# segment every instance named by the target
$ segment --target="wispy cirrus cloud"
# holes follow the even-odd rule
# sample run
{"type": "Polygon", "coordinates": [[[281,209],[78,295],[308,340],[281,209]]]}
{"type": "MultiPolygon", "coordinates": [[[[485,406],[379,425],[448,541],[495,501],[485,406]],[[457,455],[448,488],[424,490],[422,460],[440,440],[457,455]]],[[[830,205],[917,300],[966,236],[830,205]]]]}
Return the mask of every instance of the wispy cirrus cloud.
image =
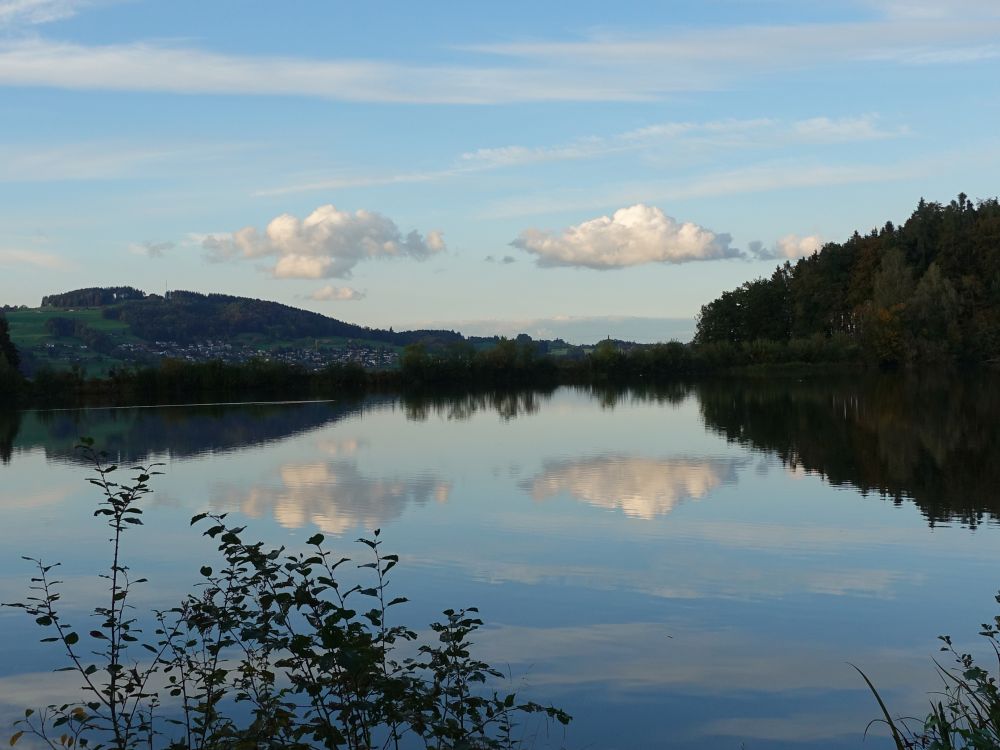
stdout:
{"type": "Polygon", "coordinates": [[[869,7],[881,14],[893,19],[911,19],[935,21],[962,18],[1000,18],[1000,7],[980,0],[951,0],[944,2],[937,0],[861,0],[861,4],[869,7]]]}
{"type": "Polygon", "coordinates": [[[781,160],[728,170],[716,171],[687,178],[659,181],[637,181],[596,189],[583,194],[577,191],[549,191],[544,194],[525,194],[496,202],[483,211],[482,216],[489,218],[506,218],[591,209],[601,209],[609,205],[622,205],[644,200],[669,201],[739,194],[750,194],[785,189],[885,182],[908,179],[929,172],[929,164],[917,162],[887,165],[803,163],[781,160]]]}
{"type": "Polygon", "coordinates": [[[34,25],[52,22],[72,17],[86,7],[94,5],[94,0],[0,0],[0,26],[34,25]]]}
{"type": "Polygon", "coordinates": [[[102,142],[81,142],[52,146],[17,147],[8,145],[0,147],[0,182],[18,183],[23,182],[89,181],[118,179],[141,176],[147,178],[152,174],[176,173],[189,168],[194,163],[201,165],[223,159],[233,154],[250,149],[250,145],[229,143],[181,144],[172,145],[102,142]]]}
{"type": "Polygon", "coordinates": [[[912,132],[907,125],[883,125],[877,113],[840,117],[821,116],[799,120],[786,121],[768,118],[731,119],[696,122],[691,121],[658,123],[607,136],[588,135],[560,144],[531,146],[519,144],[485,147],[460,154],[451,165],[441,169],[381,174],[343,174],[256,190],[253,195],[263,197],[308,192],[431,182],[461,178],[486,171],[553,162],[603,159],[660,148],[674,148],[690,154],[694,145],[704,151],[740,148],[785,148],[790,144],[814,144],[857,142],[902,137],[912,132]]]}
{"type": "Polygon", "coordinates": [[[812,67],[837,62],[905,61],[905,53],[915,50],[959,50],[975,44],[994,44],[1000,25],[1000,14],[981,3],[969,13],[954,12],[941,3],[918,2],[910,12],[902,12],[903,2],[876,3],[877,18],[855,22],[736,25],[701,28],[680,28],[636,34],[598,32],[573,41],[534,40],[465,45],[466,50],[541,64],[575,66],[581,76],[596,70],[642,72],[642,66],[656,65],[657,74],[647,71],[644,80],[654,75],[663,87],[669,82],[687,81],[689,86],[712,87],[757,73],[787,69],[792,64],[812,67]]]}
{"type": "Polygon", "coordinates": [[[0,266],[14,267],[23,266],[30,266],[52,271],[72,271],[78,268],[76,264],[61,256],[52,253],[34,250],[16,249],[0,249],[0,266]]]}
{"type": "MultiPolygon", "coordinates": [[[[949,4],[918,1],[909,11],[903,2],[873,3],[875,18],[853,22],[715,26],[706,28],[673,27],[630,36],[600,31],[574,39],[484,42],[442,51],[442,62],[432,64],[390,59],[313,58],[237,55],[189,47],[139,41],[125,44],[86,45],[35,38],[11,40],[0,46],[0,85],[57,87],[71,89],[205,94],[315,97],[348,101],[430,104],[490,104],[581,101],[600,102],[658,100],[672,93],[720,89],[749,76],[833,64],[956,64],[1000,56],[1000,16],[985,3],[961,2],[961,13],[941,7],[949,4]],[[493,64],[483,65],[484,54],[493,64]]],[[[0,18],[40,22],[70,15],[85,4],[68,0],[9,0],[0,7],[0,18]]]]}
{"type": "Polygon", "coordinates": [[[329,204],[319,207],[303,219],[286,213],[271,220],[263,232],[250,225],[228,235],[209,235],[202,238],[201,243],[211,261],[274,258],[271,274],[277,278],[294,278],[313,279],[349,277],[354,266],[366,260],[398,258],[424,259],[446,248],[441,231],[429,231],[425,237],[414,230],[404,235],[391,219],[376,212],[361,210],[351,213],[329,204]]]}
{"type": "Polygon", "coordinates": [[[634,87],[621,88],[614,79],[575,79],[559,71],[466,65],[416,65],[403,62],[348,59],[322,59],[237,55],[146,42],[93,46],[36,39],[12,41],[0,46],[0,85],[53,87],[69,89],[154,92],[194,95],[206,94],[223,95],[295,96],[366,102],[425,104],[465,104],[476,105],[539,101],[627,101],[653,98],[653,92],[634,87]]]}

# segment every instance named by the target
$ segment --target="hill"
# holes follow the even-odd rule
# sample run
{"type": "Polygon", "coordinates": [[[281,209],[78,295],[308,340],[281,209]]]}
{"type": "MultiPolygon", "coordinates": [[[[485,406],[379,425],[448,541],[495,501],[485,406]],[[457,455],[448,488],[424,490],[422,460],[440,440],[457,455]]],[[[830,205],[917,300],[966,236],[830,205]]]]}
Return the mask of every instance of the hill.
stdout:
{"type": "Polygon", "coordinates": [[[418,342],[433,348],[465,341],[459,333],[441,330],[395,331],[360,326],[275,302],[228,295],[175,291],[162,296],[127,287],[81,289],[45,296],[39,308],[7,309],[11,338],[22,354],[22,369],[29,374],[44,366],[61,369],[77,366],[92,375],[103,375],[113,368],[131,364],[148,364],[167,357],[195,361],[215,359],[237,363],[255,358],[276,359],[316,369],[331,362],[356,362],[371,367],[393,367],[401,347],[418,342]]]}
{"type": "Polygon", "coordinates": [[[767,342],[826,341],[857,349],[866,360],[886,364],[956,361],[978,362],[1000,358],[1000,204],[995,198],[974,203],[962,194],[946,205],[921,200],[912,215],[898,228],[891,221],[863,236],[857,232],[844,243],[828,243],[815,255],[779,266],[769,278],[758,278],[726,293],[701,308],[695,340],[697,344],[728,344],[742,346],[767,342]]]}

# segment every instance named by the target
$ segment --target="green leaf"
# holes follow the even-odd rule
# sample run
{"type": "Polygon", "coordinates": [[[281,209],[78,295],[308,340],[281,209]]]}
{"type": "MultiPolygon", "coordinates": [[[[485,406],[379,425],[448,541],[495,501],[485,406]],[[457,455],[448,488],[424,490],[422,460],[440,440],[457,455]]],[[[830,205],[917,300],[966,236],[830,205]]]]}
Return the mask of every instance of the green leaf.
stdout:
{"type": "Polygon", "coordinates": [[[212,575],[213,569],[209,566],[203,566],[200,568],[200,572],[204,577],[208,577],[212,575]]]}
{"type": "Polygon", "coordinates": [[[307,544],[315,546],[321,545],[325,538],[323,534],[317,533],[311,537],[307,540],[307,544]]]}

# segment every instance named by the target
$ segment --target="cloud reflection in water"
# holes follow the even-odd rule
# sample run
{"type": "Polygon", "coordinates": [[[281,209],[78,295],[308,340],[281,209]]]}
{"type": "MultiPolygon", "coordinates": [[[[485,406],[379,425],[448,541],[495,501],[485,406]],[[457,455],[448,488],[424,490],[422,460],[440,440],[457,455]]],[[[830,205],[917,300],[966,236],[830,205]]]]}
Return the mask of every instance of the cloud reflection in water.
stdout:
{"type": "Polygon", "coordinates": [[[546,461],[542,473],[522,484],[523,488],[539,501],[564,493],[595,506],[613,510],[621,509],[627,516],[648,520],[669,514],[684,500],[703,498],[721,485],[736,483],[736,469],[743,463],[735,459],[674,458],[662,459],[608,455],[579,459],[546,461]]]}
{"type": "Polygon", "coordinates": [[[410,502],[421,505],[432,499],[438,503],[448,502],[452,484],[430,475],[410,477],[375,478],[363,475],[353,463],[345,461],[300,464],[286,464],[279,468],[280,486],[258,485],[247,490],[235,489],[219,494],[215,504],[228,508],[234,508],[251,517],[260,517],[269,513],[285,528],[300,528],[310,524],[327,533],[340,534],[357,527],[372,529],[400,516],[410,502]]]}

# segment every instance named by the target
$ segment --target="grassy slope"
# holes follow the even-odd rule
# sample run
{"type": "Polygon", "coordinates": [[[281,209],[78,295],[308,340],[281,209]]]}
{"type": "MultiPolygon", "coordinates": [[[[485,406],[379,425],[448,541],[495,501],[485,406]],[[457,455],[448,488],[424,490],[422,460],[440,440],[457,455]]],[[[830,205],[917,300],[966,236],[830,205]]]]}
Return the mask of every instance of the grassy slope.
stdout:
{"type": "MultiPolygon", "coordinates": [[[[88,375],[105,376],[110,368],[126,364],[122,360],[79,348],[84,343],[75,337],[56,337],[45,329],[45,322],[51,318],[58,317],[81,321],[91,328],[109,335],[115,343],[133,343],[141,341],[131,333],[127,324],[117,320],[109,320],[102,317],[102,308],[36,308],[6,312],[12,340],[19,350],[33,357],[39,365],[46,365],[56,370],[69,369],[75,361],[85,367],[88,375]],[[57,345],[52,351],[47,345],[57,345]]],[[[263,335],[242,334],[229,343],[268,351],[282,348],[307,349],[318,345],[322,349],[343,349],[348,343],[375,348],[388,348],[398,351],[402,348],[379,342],[332,337],[285,340],[269,339],[263,335]]]]}
{"type": "Polygon", "coordinates": [[[59,317],[81,321],[91,328],[107,334],[117,343],[136,342],[136,338],[130,334],[127,325],[122,322],[103,318],[99,308],[51,309],[13,310],[5,313],[10,325],[11,339],[21,352],[34,358],[39,366],[46,365],[56,370],[69,369],[74,363],[83,366],[88,375],[97,376],[106,375],[111,368],[125,364],[122,360],[79,348],[84,343],[75,337],[56,337],[45,329],[45,324],[50,318],[59,317]],[[54,345],[55,349],[49,349],[47,345],[54,345]]]}

